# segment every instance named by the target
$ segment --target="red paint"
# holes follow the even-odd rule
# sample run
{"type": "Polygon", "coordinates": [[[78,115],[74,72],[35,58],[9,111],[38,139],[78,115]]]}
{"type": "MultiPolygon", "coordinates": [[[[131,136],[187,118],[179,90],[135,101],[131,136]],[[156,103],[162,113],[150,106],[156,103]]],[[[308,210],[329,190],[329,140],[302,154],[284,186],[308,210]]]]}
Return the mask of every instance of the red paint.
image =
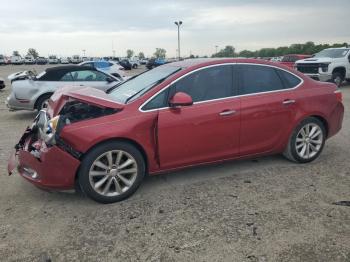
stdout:
{"type": "Polygon", "coordinates": [[[291,68],[293,68],[296,61],[304,59],[309,58],[312,56],[310,55],[294,54],[291,54],[283,56],[283,58],[281,62],[277,62],[291,68]]]}
{"type": "MultiPolygon", "coordinates": [[[[84,154],[99,143],[113,139],[122,139],[138,145],[145,155],[149,174],[154,174],[195,165],[211,163],[225,160],[280,153],[284,151],[292,131],[300,121],[310,116],[319,116],[327,123],[328,137],[332,136],[340,130],[343,118],[344,108],[335,92],[336,88],[335,84],[317,82],[292,69],[288,69],[303,80],[303,84],[294,89],[263,94],[235,97],[195,104],[145,112],[141,112],[139,108],[142,104],[173,81],[185,74],[199,68],[214,64],[235,63],[246,63],[263,64],[279,67],[278,64],[260,60],[242,59],[220,59],[201,62],[185,61],[177,63],[185,68],[154,88],[146,94],[127,105],[121,105],[110,101],[105,93],[86,88],[79,90],[71,91],[67,90],[54,95],[50,104],[49,113],[54,116],[64,104],[66,100],[73,97],[82,101],[87,101],[96,105],[112,106],[121,110],[115,114],[71,124],[64,127],[61,133],[61,138],[74,149],[84,154]],[[284,106],[283,100],[294,99],[296,103],[284,106]],[[226,116],[225,112],[233,112],[226,116]]],[[[27,165],[38,171],[41,180],[28,179],[33,183],[42,187],[57,188],[72,188],[80,162],[67,153],[55,146],[42,153],[41,162],[25,151],[21,150],[19,154],[20,167],[27,165]]],[[[179,93],[172,98],[172,102],[190,104],[188,95],[179,93]]]]}

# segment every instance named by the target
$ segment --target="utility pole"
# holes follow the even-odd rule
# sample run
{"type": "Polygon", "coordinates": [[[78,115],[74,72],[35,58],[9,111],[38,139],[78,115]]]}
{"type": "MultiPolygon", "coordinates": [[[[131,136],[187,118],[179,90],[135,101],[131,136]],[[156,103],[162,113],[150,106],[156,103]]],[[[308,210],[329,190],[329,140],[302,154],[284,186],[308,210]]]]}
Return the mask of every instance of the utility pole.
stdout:
{"type": "Polygon", "coordinates": [[[180,26],[182,25],[182,21],[178,21],[174,22],[178,29],[178,59],[179,61],[181,57],[180,48],[180,26]]]}
{"type": "Polygon", "coordinates": [[[219,53],[218,52],[218,45],[215,45],[215,50],[216,50],[215,54],[219,53]]]}

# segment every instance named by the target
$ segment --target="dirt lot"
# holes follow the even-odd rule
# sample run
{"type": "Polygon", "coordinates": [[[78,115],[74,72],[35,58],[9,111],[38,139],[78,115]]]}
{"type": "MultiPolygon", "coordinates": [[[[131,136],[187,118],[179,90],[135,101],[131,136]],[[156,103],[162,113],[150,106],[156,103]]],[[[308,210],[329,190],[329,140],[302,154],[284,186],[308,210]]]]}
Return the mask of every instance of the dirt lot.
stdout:
{"type": "MultiPolygon", "coordinates": [[[[279,156],[274,156],[245,161],[236,161],[214,166],[195,168],[146,179],[135,195],[123,202],[110,205],[100,205],[78,194],[57,192],[51,193],[39,190],[17,175],[10,177],[6,175],[7,159],[10,151],[34,116],[34,112],[9,112],[3,103],[10,92],[10,83],[0,93],[0,164],[1,168],[0,185],[0,261],[250,261],[350,261],[350,207],[334,205],[337,201],[350,200],[350,86],[342,87],[346,112],[342,132],[328,141],[324,151],[318,160],[310,164],[300,165],[292,163],[279,156]]],[[[5,77],[9,74],[31,66],[1,66],[0,77],[5,77]]],[[[46,66],[36,66],[38,72],[46,66]]]]}

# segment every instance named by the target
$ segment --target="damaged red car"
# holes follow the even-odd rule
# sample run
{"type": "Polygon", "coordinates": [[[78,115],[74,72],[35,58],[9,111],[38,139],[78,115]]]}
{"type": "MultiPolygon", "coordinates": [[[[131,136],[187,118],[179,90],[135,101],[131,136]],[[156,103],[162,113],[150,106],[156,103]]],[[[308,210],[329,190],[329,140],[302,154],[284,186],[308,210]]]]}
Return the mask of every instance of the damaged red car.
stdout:
{"type": "Polygon", "coordinates": [[[146,175],[152,175],[195,165],[273,154],[282,154],[291,160],[300,163],[312,162],[320,155],[326,140],[334,135],[341,129],[344,110],[341,93],[334,84],[317,82],[290,68],[265,61],[242,59],[196,59],[167,64],[145,72],[105,92],[91,88],[61,88],[51,98],[47,110],[40,111],[33,124],[27,129],[17,145],[15,152],[9,161],[8,169],[10,174],[17,168],[19,174],[38,187],[58,190],[71,189],[78,185],[87,196],[99,202],[108,203],[122,200],[134,193],[146,175]]]}

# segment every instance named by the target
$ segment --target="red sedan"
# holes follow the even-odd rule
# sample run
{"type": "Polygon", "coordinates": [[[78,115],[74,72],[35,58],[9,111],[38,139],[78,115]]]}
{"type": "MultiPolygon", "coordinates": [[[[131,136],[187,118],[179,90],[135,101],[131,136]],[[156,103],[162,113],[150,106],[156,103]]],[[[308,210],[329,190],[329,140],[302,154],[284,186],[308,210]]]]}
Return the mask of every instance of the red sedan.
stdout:
{"type": "Polygon", "coordinates": [[[310,55],[294,54],[290,54],[288,55],[284,55],[282,59],[279,63],[289,67],[292,68],[293,68],[296,61],[304,59],[309,58],[312,56],[310,55]]]}
{"type": "Polygon", "coordinates": [[[16,167],[14,158],[18,158],[17,169],[20,175],[39,187],[54,189],[71,189],[78,185],[87,196],[99,202],[108,203],[119,201],[131,195],[138,187],[146,174],[152,175],[181,168],[227,160],[283,153],[288,159],[300,163],[312,162],[320,155],[326,140],[337,133],[341,129],[344,110],[341,94],[334,84],[317,82],[292,69],[266,61],[242,59],[197,59],[167,64],[145,72],[113,88],[106,93],[93,88],[62,88],[52,96],[47,110],[39,113],[32,126],[28,128],[16,146],[16,153],[10,158],[8,169],[10,174],[16,167]]]}

